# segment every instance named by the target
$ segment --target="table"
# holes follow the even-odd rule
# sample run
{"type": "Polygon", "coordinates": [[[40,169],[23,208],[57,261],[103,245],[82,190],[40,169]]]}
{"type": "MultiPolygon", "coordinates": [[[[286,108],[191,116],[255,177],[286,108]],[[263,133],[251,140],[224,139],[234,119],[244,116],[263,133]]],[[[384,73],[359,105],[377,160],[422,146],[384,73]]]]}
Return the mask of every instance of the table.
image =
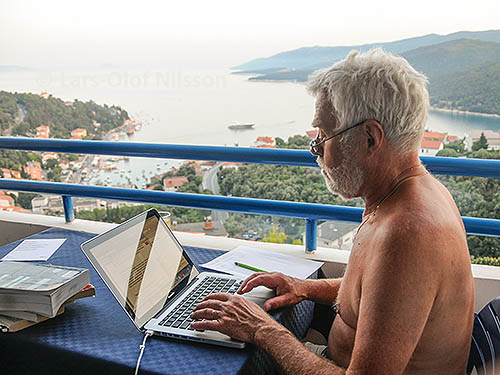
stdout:
{"type": "MultiPolygon", "coordinates": [[[[67,306],[64,314],[16,333],[0,334],[0,369],[2,374],[107,374],[133,374],[139,353],[139,348],[144,336],[137,330],[86,258],[80,248],[81,243],[95,236],[94,234],[55,228],[52,228],[29,237],[30,239],[51,238],[67,238],[65,242],[47,262],[53,264],[89,268],[91,283],[96,287],[96,297],[79,300],[67,306]]],[[[252,345],[242,350],[170,339],[154,336],[148,339],[140,368],[140,374],[180,374],[184,375],[197,374],[268,374],[279,373],[279,369],[266,353],[252,345]]],[[[305,301],[291,308],[282,309],[272,315],[299,338],[304,336],[312,319],[314,304],[309,301],[305,301]]],[[[190,247],[184,247],[197,266],[224,253],[218,250],[190,247]]],[[[0,258],[6,254],[22,241],[17,241],[0,248],[0,258]]]]}

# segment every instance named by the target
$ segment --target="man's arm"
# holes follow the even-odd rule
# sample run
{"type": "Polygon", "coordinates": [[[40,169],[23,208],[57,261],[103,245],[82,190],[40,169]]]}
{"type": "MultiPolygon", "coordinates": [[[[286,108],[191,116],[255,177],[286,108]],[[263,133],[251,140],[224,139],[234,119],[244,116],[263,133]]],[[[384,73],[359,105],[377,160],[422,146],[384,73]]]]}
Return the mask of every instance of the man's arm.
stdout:
{"type": "Polygon", "coordinates": [[[284,374],[303,375],[342,375],[346,374],[345,370],[332,362],[306,349],[303,344],[296,339],[291,332],[284,328],[280,329],[265,327],[256,331],[254,343],[265,350],[276,362],[282,369],[284,374]]]}
{"type": "Polygon", "coordinates": [[[264,307],[266,311],[280,307],[297,304],[303,300],[310,300],[324,304],[333,304],[336,300],[342,279],[310,279],[302,280],[273,272],[275,273],[255,273],[245,280],[237,293],[242,294],[247,293],[257,286],[263,286],[276,290],[276,297],[271,298],[265,302],[264,307]]]}
{"type": "Polygon", "coordinates": [[[269,353],[282,368],[285,374],[304,375],[314,374],[343,375],[345,371],[331,362],[309,351],[296,339],[292,333],[276,321],[256,304],[239,296],[221,293],[217,293],[208,297],[197,306],[191,315],[193,319],[206,319],[190,323],[191,327],[198,330],[215,330],[237,339],[248,342],[255,343],[269,353]]]}

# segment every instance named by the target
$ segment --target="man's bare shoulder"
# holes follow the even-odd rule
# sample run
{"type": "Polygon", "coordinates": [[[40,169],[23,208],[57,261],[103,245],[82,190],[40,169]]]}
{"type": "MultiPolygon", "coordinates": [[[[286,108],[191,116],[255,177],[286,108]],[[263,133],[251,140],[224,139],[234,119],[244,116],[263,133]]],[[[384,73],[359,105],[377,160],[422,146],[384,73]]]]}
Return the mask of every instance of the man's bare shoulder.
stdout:
{"type": "Polygon", "coordinates": [[[396,261],[411,264],[425,264],[432,268],[432,264],[438,264],[452,252],[459,251],[463,253],[467,251],[466,239],[459,213],[453,201],[447,197],[447,191],[435,186],[431,195],[428,190],[407,192],[401,196],[378,214],[372,225],[373,231],[373,239],[372,244],[375,249],[374,253],[385,258],[385,262],[396,261]]]}

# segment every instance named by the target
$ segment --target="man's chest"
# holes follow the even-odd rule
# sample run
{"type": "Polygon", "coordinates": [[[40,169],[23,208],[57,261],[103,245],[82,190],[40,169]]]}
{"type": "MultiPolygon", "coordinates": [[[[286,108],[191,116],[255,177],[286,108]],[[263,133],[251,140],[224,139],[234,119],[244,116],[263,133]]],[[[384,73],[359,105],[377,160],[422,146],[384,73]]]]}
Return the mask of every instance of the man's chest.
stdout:
{"type": "Polygon", "coordinates": [[[337,308],[337,312],[346,324],[354,329],[356,328],[359,310],[359,305],[361,297],[361,281],[364,268],[366,267],[366,263],[359,249],[353,249],[340,287],[336,302],[337,308]]]}

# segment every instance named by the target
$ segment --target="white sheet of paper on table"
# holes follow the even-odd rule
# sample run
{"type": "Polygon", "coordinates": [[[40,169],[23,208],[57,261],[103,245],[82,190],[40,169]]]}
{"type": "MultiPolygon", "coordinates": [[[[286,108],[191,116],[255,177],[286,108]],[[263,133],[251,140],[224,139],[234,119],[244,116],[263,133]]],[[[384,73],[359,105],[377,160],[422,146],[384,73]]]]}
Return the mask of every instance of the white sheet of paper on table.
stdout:
{"type": "Polygon", "coordinates": [[[322,266],[324,262],[319,262],[278,253],[266,250],[253,248],[244,246],[240,246],[202,265],[206,268],[235,275],[242,277],[247,277],[255,272],[235,265],[234,262],[239,262],[269,272],[280,272],[296,278],[304,279],[308,277],[322,266]]]}
{"type": "Polygon", "coordinates": [[[1,259],[4,261],[47,261],[54,253],[67,239],[31,239],[29,240],[25,240],[1,259]]]}

